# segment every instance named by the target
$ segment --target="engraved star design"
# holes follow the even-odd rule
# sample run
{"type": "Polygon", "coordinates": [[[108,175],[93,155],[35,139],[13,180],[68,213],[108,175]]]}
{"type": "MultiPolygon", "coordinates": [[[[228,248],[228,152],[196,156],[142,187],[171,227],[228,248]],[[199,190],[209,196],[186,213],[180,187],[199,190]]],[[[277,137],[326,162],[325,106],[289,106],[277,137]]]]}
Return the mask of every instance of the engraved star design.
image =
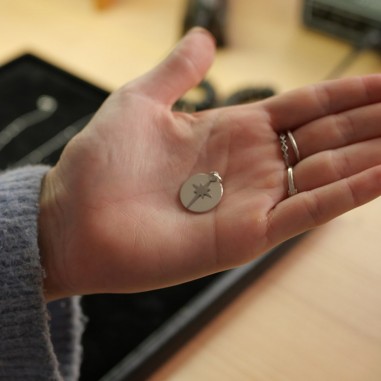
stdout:
{"type": "Polygon", "coordinates": [[[194,193],[195,193],[198,199],[200,196],[203,200],[205,196],[206,197],[212,198],[210,194],[208,193],[210,192],[209,183],[205,184],[201,184],[197,186],[198,185],[193,184],[193,186],[195,189],[194,193]]]}

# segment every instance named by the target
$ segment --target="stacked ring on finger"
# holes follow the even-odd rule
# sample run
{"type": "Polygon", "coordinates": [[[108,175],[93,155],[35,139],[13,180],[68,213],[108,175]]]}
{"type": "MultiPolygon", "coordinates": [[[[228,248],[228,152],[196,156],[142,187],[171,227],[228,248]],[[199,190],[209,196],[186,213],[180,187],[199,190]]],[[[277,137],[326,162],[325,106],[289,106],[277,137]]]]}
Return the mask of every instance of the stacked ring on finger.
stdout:
{"type": "Polygon", "coordinates": [[[293,196],[299,192],[295,186],[293,170],[293,166],[290,164],[290,160],[288,152],[289,148],[287,142],[287,137],[288,137],[296,159],[296,163],[300,161],[300,155],[298,147],[295,139],[291,131],[288,129],[287,134],[281,133],[279,136],[281,147],[282,154],[286,165],[287,170],[288,188],[288,195],[293,196]]]}
{"type": "Polygon", "coordinates": [[[287,132],[287,135],[289,139],[293,150],[297,161],[298,163],[300,160],[300,155],[298,147],[295,139],[291,131],[289,129],[287,132]]]}

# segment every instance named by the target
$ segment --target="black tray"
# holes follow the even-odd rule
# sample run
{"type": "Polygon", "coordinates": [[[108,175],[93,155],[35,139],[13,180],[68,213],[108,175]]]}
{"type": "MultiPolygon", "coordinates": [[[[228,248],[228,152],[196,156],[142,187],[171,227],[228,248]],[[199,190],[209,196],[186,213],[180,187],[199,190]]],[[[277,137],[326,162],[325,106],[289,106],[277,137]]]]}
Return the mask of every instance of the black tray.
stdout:
{"type": "MultiPolygon", "coordinates": [[[[143,380],[148,376],[180,346],[218,312],[245,287],[256,279],[273,263],[284,255],[297,239],[293,239],[276,248],[257,260],[241,268],[210,276],[178,286],[149,292],[126,295],[91,295],[82,298],[82,307],[89,320],[83,339],[84,356],[80,381],[132,381],[143,380]]],[[[0,169],[31,163],[41,163],[53,164],[57,161],[67,141],[77,132],[82,129],[107,96],[108,92],[82,80],[54,66],[31,54],[26,54],[0,67],[0,135],[17,118],[36,109],[36,101],[42,95],[54,98],[58,106],[54,112],[42,121],[35,120],[33,125],[23,128],[6,144],[0,150],[0,169]]]]}

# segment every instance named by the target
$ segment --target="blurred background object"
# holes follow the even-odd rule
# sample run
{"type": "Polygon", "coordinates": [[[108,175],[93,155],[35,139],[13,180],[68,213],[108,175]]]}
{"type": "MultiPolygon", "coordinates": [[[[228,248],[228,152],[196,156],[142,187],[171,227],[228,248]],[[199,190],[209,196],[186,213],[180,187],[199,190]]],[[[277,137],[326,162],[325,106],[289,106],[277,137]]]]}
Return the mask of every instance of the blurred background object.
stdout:
{"type": "Polygon", "coordinates": [[[102,10],[108,8],[115,3],[115,0],[92,0],[94,4],[97,9],[102,10]]]}
{"type": "Polygon", "coordinates": [[[313,29],[321,31],[333,36],[342,38],[357,47],[362,47],[365,43],[367,47],[381,49],[381,0],[304,0],[303,17],[304,23],[313,29]]]}
{"type": "Polygon", "coordinates": [[[333,79],[338,77],[352,64],[359,54],[366,50],[373,49],[381,53],[381,1],[377,0],[369,0],[365,1],[353,0],[304,0],[303,16],[303,20],[306,26],[331,36],[340,38],[350,43],[352,48],[327,75],[324,79],[333,79]]]}
{"type": "Polygon", "coordinates": [[[226,29],[227,7],[227,0],[187,0],[187,4],[183,24],[183,34],[193,27],[198,26],[205,28],[212,33],[216,41],[218,47],[222,47],[226,45],[226,29]]]}

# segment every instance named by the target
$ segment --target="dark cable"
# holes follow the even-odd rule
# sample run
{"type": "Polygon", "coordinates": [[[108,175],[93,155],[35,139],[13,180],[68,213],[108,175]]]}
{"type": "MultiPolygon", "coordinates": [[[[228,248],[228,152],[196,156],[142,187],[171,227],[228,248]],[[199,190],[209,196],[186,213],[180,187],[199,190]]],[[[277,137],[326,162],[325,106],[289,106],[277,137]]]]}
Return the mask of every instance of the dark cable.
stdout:
{"type": "Polygon", "coordinates": [[[269,87],[250,87],[237,91],[228,97],[223,103],[224,106],[236,105],[240,104],[249,103],[262,100],[275,95],[275,90],[269,87]]]}
{"type": "Polygon", "coordinates": [[[362,52],[362,49],[357,48],[353,48],[349,53],[345,55],[343,59],[341,59],[339,63],[332,69],[328,75],[323,78],[327,80],[335,79],[341,76],[344,71],[349,67],[362,52]]]}
{"type": "Polygon", "coordinates": [[[328,80],[331,79],[335,79],[341,76],[344,71],[348,68],[363,51],[370,49],[381,49],[381,30],[371,29],[358,44],[354,45],[352,50],[338,63],[324,79],[328,80]]]}
{"type": "Polygon", "coordinates": [[[216,94],[214,89],[210,82],[206,80],[202,80],[196,88],[196,89],[201,90],[202,97],[196,101],[192,101],[188,100],[186,96],[176,101],[172,109],[175,111],[179,111],[191,113],[194,112],[201,111],[215,107],[216,103],[216,94]]]}

